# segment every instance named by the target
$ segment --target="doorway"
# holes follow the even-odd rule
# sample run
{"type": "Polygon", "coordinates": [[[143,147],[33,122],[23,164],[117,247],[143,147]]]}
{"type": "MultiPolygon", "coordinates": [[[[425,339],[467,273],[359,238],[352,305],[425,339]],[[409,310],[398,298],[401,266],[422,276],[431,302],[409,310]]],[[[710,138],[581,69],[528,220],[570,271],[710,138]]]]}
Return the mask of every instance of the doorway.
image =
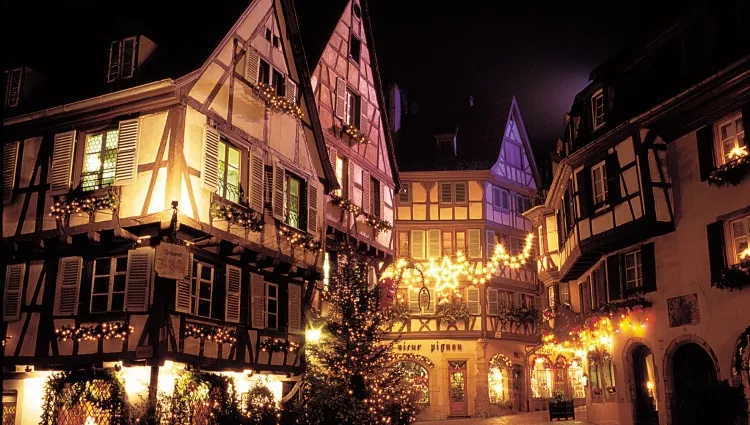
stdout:
{"type": "Polygon", "coordinates": [[[672,374],[674,382],[671,404],[671,416],[673,425],[682,425],[705,424],[711,422],[712,410],[715,406],[710,406],[708,402],[711,398],[711,386],[716,380],[716,369],[710,356],[702,347],[694,343],[687,343],[677,348],[672,358],[672,374]]]}
{"type": "Polygon", "coordinates": [[[634,385],[633,399],[634,417],[634,425],[659,425],[658,414],[659,407],[656,395],[656,385],[654,355],[649,348],[642,344],[635,347],[632,351],[632,358],[634,385]]]}
{"type": "Polygon", "coordinates": [[[450,410],[450,416],[468,416],[468,409],[466,389],[467,365],[467,361],[449,361],[449,388],[450,410]]]}
{"type": "Polygon", "coordinates": [[[511,369],[511,375],[512,377],[511,382],[512,388],[511,395],[512,393],[513,410],[517,412],[523,411],[522,399],[524,399],[523,390],[523,385],[525,381],[523,370],[522,366],[518,365],[513,365],[511,369]]]}

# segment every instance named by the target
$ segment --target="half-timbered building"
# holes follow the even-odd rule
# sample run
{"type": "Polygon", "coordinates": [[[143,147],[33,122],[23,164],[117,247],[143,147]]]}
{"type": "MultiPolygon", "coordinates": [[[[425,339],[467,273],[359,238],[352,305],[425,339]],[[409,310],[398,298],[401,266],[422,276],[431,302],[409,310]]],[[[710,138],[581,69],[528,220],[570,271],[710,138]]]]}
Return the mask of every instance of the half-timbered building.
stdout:
{"type": "MultiPolygon", "coordinates": [[[[429,360],[429,364],[420,364],[424,409],[420,418],[431,419],[466,416],[487,417],[526,409],[527,371],[525,365],[525,346],[537,343],[540,335],[537,320],[538,290],[536,272],[530,262],[517,267],[502,264],[493,268],[492,261],[499,244],[512,256],[522,256],[528,244],[532,223],[521,215],[533,205],[539,182],[539,178],[525,126],[516,100],[486,105],[474,104],[473,97],[466,106],[456,110],[398,115],[393,118],[402,189],[396,197],[396,225],[397,257],[411,259],[427,275],[426,284],[402,282],[395,290],[392,308],[400,313],[392,328],[392,336],[402,335],[396,347],[399,352],[418,354],[429,360]]],[[[404,97],[396,86],[391,91],[391,102],[398,103],[404,97]]],[[[394,111],[407,111],[396,104],[394,111]]]]}
{"type": "Polygon", "coordinates": [[[748,239],[750,187],[745,129],[750,121],[750,63],[746,30],[748,10],[738,2],[723,2],[696,11],[646,44],[619,53],[592,71],[590,84],[577,95],[565,120],[564,133],[556,148],[560,158],[546,202],[526,213],[539,236],[538,274],[544,288],[544,305],[551,310],[547,316],[553,329],[530,359],[532,367],[538,363],[552,392],[585,393],[589,421],[594,423],[651,424],[711,423],[714,415],[711,397],[726,393],[716,381],[729,380],[729,385],[749,389],[747,352],[750,297],[745,289],[750,282],[748,239]],[[579,371],[588,378],[579,385],[579,371]]]}
{"type": "MultiPolygon", "coordinates": [[[[42,413],[56,424],[108,423],[108,413],[86,399],[61,401],[50,411],[42,411],[43,384],[53,372],[95,368],[120,370],[130,404],[174,389],[175,376],[185,369],[209,371],[234,377],[240,394],[260,380],[280,399],[293,388],[305,366],[299,349],[304,343],[304,310],[321,275],[325,232],[326,194],[338,187],[328,155],[292,1],[259,0],[205,10],[152,10],[143,16],[137,7],[117,19],[135,24],[134,32],[119,32],[120,25],[82,41],[92,52],[59,39],[58,47],[81,63],[76,69],[61,69],[58,63],[22,63],[7,72],[3,129],[3,165],[2,264],[5,277],[3,304],[3,424],[37,424],[42,413]],[[184,34],[166,34],[157,30],[161,19],[197,19],[212,25],[186,29],[184,34]],[[26,91],[29,73],[17,73],[31,65],[42,76],[39,85],[26,91]]],[[[362,145],[363,157],[389,164],[384,157],[363,155],[368,148],[378,153],[386,135],[381,130],[367,135],[377,144],[362,145]]],[[[195,395],[192,415],[207,415],[204,401],[195,395]]],[[[394,187],[389,167],[376,175],[386,187],[394,187]]],[[[97,386],[95,397],[106,399],[115,387],[97,386]]],[[[371,79],[366,98],[371,105],[378,105],[371,79]]],[[[363,70],[369,59],[363,35],[363,70]]],[[[65,38],[65,33],[50,33],[50,38],[65,38]]]]}

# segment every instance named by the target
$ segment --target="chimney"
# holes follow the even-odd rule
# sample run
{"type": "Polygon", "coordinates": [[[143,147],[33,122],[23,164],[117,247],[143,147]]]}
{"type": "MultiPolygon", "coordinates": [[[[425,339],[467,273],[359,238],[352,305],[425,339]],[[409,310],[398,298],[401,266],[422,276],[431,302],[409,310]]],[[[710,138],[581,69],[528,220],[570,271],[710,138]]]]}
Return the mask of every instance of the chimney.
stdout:
{"type": "Polygon", "coordinates": [[[470,95],[469,98],[469,106],[472,107],[474,106],[474,96],[470,95]]]}
{"type": "Polygon", "coordinates": [[[402,101],[402,93],[400,88],[396,84],[392,84],[389,91],[389,123],[391,128],[391,132],[395,134],[399,131],[401,124],[401,120],[404,113],[403,109],[404,105],[402,101]]]}

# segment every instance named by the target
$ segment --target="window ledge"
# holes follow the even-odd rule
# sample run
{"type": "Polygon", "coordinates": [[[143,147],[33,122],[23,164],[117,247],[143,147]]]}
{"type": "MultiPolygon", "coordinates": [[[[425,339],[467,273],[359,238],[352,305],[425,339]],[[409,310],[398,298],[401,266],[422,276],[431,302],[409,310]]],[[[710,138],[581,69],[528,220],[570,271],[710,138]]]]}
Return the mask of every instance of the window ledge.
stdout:
{"type": "Polygon", "coordinates": [[[737,186],[746,177],[750,174],[750,155],[746,155],[718,167],[711,172],[708,180],[709,184],[719,187],[727,185],[737,186]]]}

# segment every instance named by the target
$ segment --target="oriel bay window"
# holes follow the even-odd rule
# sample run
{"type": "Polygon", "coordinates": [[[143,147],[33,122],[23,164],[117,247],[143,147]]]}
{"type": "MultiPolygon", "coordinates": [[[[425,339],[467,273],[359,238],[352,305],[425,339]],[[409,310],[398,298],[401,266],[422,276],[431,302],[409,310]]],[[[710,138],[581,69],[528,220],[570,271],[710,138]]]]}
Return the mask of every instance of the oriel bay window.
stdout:
{"type": "Polygon", "coordinates": [[[93,265],[92,282],[92,290],[90,308],[91,313],[114,311],[123,311],[124,307],[127,268],[128,264],[128,260],[127,256],[119,256],[121,257],[101,258],[95,260],[93,265]]]}
{"type": "Polygon", "coordinates": [[[115,170],[117,158],[117,152],[119,133],[119,129],[109,129],[104,131],[95,133],[87,134],[86,137],[81,184],[84,191],[91,191],[109,187],[113,184],[115,176],[115,170]]]}
{"type": "Polygon", "coordinates": [[[240,201],[239,191],[240,185],[240,157],[241,159],[240,150],[227,143],[226,139],[222,139],[219,143],[218,148],[218,171],[219,183],[217,189],[217,195],[229,201],[237,203],[240,201]]]}

